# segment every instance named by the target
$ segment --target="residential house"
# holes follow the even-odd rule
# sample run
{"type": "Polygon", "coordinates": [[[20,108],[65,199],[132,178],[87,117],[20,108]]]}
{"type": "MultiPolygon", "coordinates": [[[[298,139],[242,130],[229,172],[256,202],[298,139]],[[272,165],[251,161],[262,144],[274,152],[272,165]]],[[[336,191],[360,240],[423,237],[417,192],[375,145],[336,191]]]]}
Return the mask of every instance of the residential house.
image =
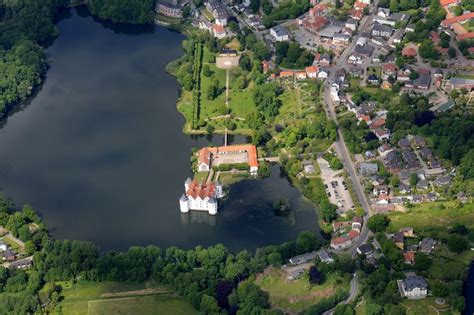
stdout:
{"type": "Polygon", "coordinates": [[[431,75],[430,70],[426,69],[419,69],[418,72],[419,76],[414,80],[410,80],[406,81],[405,86],[405,87],[410,88],[428,90],[430,86],[431,80],[431,75]]]}
{"type": "Polygon", "coordinates": [[[375,16],[379,17],[386,18],[390,16],[390,10],[387,8],[379,7],[377,11],[377,15],[375,16]]]}
{"type": "Polygon", "coordinates": [[[375,130],[374,133],[378,139],[380,141],[385,140],[383,139],[388,140],[390,137],[390,131],[387,129],[379,128],[375,130]]]}
{"type": "Polygon", "coordinates": [[[413,169],[419,167],[419,162],[416,156],[413,152],[406,149],[402,150],[402,156],[406,164],[406,168],[411,169],[413,169]]]}
{"type": "Polygon", "coordinates": [[[403,194],[406,194],[411,192],[411,188],[410,185],[404,184],[406,183],[401,182],[399,185],[399,192],[403,194]]]}
{"type": "Polygon", "coordinates": [[[394,150],[393,149],[388,143],[383,143],[378,149],[379,154],[383,157],[390,152],[394,150]]]}
{"type": "Polygon", "coordinates": [[[350,55],[348,60],[349,62],[354,64],[358,64],[362,63],[362,61],[370,57],[374,51],[374,47],[366,43],[366,44],[361,45],[357,44],[354,49],[352,54],[350,55]]]}
{"type": "Polygon", "coordinates": [[[431,149],[425,147],[421,149],[420,152],[421,157],[426,160],[431,160],[434,156],[431,149]]]}
{"type": "Polygon", "coordinates": [[[360,246],[356,249],[358,254],[368,256],[372,254],[373,254],[374,250],[372,245],[368,243],[360,246]]]}
{"type": "Polygon", "coordinates": [[[426,142],[425,138],[417,135],[415,136],[414,137],[414,142],[415,146],[417,149],[424,148],[426,146],[426,142]]]}
{"type": "Polygon", "coordinates": [[[327,264],[332,263],[334,262],[334,258],[323,248],[319,250],[317,253],[318,256],[321,261],[322,262],[327,264]]]}
{"type": "Polygon", "coordinates": [[[407,264],[414,265],[415,263],[415,253],[413,252],[408,252],[408,251],[403,253],[404,261],[407,264]]]}
{"type": "Polygon", "coordinates": [[[374,196],[377,196],[383,194],[387,194],[389,193],[389,189],[387,185],[376,185],[378,186],[374,186],[373,191],[374,196]]]}
{"type": "Polygon", "coordinates": [[[355,216],[357,217],[354,217],[351,225],[352,229],[353,230],[358,231],[360,233],[362,228],[363,220],[363,218],[359,216],[355,216]]]}
{"type": "Polygon", "coordinates": [[[409,77],[413,69],[412,67],[406,64],[399,69],[399,70],[397,74],[397,81],[404,82],[409,81],[410,79],[409,77]]]}
{"type": "Polygon", "coordinates": [[[437,168],[430,168],[425,170],[425,176],[430,178],[435,177],[441,175],[445,172],[445,169],[440,167],[435,167],[437,168]]]}
{"type": "Polygon", "coordinates": [[[182,16],[182,7],[178,5],[176,5],[172,3],[157,2],[155,6],[155,10],[156,12],[169,17],[177,18],[181,18],[182,16]]]}
{"type": "Polygon", "coordinates": [[[403,48],[402,52],[402,56],[410,58],[415,58],[417,55],[417,53],[416,49],[410,46],[406,46],[408,47],[403,48]]]}
{"type": "Polygon", "coordinates": [[[392,151],[388,153],[387,153],[386,157],[384,161],[384,165],[392,172],[396,172],[400,170],[401,169],[403,164],[400,158],[400,157],[396,151],[392,151]]]}
{"type": "Polygon", "coordinates": [[[350,41],[351,37],[351,36],[346,34],[340,33],[334,33],[332,38],[334,43],[348,43],[350,41]]]}
{"type": "Polygon", "coordinates": [[[314,16],[310,14],[308,14],[304,20],[303,22],[303,26],[308,32],[313,33],[317,33],[323,29],[328,23],[328,21],[326,17],[322,16],[314,16]]]}
{"type": "Polygon", "coordinates": [[[412,237],[416,236],[414,234],[414,229],[410,227],[403,227],[405,228],[401,228],[400,231],[405,237],[412,237]]]}
{"type": "Polygon", "coordinates": [[[416,189],[419,190],[427,190],[429,187],[429,183],[425,180],[419,180],[416,185],[416,189]]]}
{"type": "Polygon", "coordinates": [[[396,232],[394,235],[393,242],[394,240],[395,245],[399,248],[403,250],[404,248],[405,237],[403,233],[399,232],[396,232]]]}
{"type": "Polygon", "coordinates": [[[281,26],[279,25],[276,26],[271,28],[270,31],[271,36],[277,41],[280,42],[289,40],[289,34],[287,30],[281,26]]]}
{"type": "Polygon", "coordinates": [[[403,138],[398,141],[398,143],[399,147],[403,149],[410,148],[411,146],[410,142],[407,138],[403,138]]]}
{"type": "Polygon", "coordinates": [[[319,67],[314,65],[312,66],[306,67],[305,70],[308,78],[312,78],[313,79],[318,77],[319,67]]]}
{"type": "Polygon", "coordinates": [[[212,28],[213,32],[213,34],[216,38],[221,39],[226,37],[227,35],[225,28],[221,25],[217,24],[213,24],[212,28]]]}
{"type": "Polygon", "coordinates": [[[472,91],[474,88],[474,79],[460,78],[456,77],[452,77],[446,82],[445,89],[446,91],[450,91],[454,89],[458,90],[458,91],[463,88],[464,88],[468,91],[472,91]]]}
{"type": "Polygon", "coordinates": [[[428,292],[428,287],[427,283],[424,278],[415,275],[415,276],[410,275],[403,280],[398,280],[397,282],[400,289],[401,296],[406,297],[410,299],[420,299],[425,298],[428,292]]]}
{"type": "Polygon", "coordinates": [[[430,238],[423,238],[419,245],[419,248],[420,252],[428,254],[431,254],[435,247],[436,243],[436,242],[434,239],[430,238]]]}
{"type": "Polygon", "coordinates": [[[386,25],[376,24],[372,27],[371,35],[377,37],[390,38],[393,32],[393,31],[392,27],[386,25]]]}
{"type": "Polygon", "coordinates": [[[338,237],[336,237],[331,240],[331,245],[330,243],[331,248],[338,250],[348,248],[352,243],[352,242],[348,237],[340,236],[338,237]]]}
{"type": "Polygon", "coordinates": [[[378,165],[375,163],[361,163],[359,166],[359,170],[362,176],[370,176],[378,173],[378,165]]]}
{"type": "Polygon", "coordinates": [[[416,203],[414,204],[422,203],[424,200],[424,196],[422,195],[414,195],[406,197],[412,202],[410,203],[416,203]]]}
{"type": "Polygon", "coordinates": [[[333,231],[335,232],[342,231],[347,228],[351,226],[352,224],[351,222],[347,221],[333,221],[332,223],[333,231]]]}
{"type": "Polygon", "coordinates": [[[396,65],[393,63],[385,63],[382,67],[382,78],[385,80],[389,80],[387,79],[391,76],[394,78],[396,78],[397,72],[396,65]]]}
{"type": "Polygon", "coordinates": [[[318,256],[316,251],[312,251],[314,252],[311,252],[296,256],[289,259],[290,264],[295,265],[299,265],[313,260],[318,256]]]}
{"type": "Polygon", "coordinates": [[[452,176],[446,175],[448,176],[442,176],[437,178],[434,182],[435,185],[438,186],[445,186],[450,184],[452,180],[451,177],[452,176]]]}
{"type": "Polygon", "coordinates": [[[356,31],[358,25],[358,21],[356,19],[350,18],[345,22],[345,27],[351,29],[352,31],[356,31]]]}
{"type": "Polygon", "coordinates": [[[16,258],[16,256],[14,252],[9,248],[8,248],[2,253],[0,253],[0,255],[4,261],[10,262],[15,260],[16,258]]]}
{"type": "Polygon", "coordinates": [[[31,257],[27,257],[29,258],[20,259],[12,262],[10,266],[10,268],[21,269],[26,269],[30,268],[33,264],[33,258],[31,257]]]}
{"type": "Polygon", "coordinates": [[[433,202],[437,200],[438,198],[437,194],[433,192],[431,192],[426,195],[426,199],[431,202],[433,202]]]}

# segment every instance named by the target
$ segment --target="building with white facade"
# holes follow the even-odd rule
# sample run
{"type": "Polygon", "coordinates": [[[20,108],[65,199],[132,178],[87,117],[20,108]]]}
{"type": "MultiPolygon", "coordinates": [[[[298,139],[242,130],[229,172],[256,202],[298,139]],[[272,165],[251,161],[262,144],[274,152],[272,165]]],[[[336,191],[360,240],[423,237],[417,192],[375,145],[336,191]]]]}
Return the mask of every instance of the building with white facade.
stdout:
{"type": "Polygon", "coordinates": [[[218,210],[218,200],[224,196],[223,186],[218,182],[212,183],[199,183],[196,181],[189,178],[185,181],[185,192],[179,200],[180,208],[181,213],[188,213],[190,210],[205,211],[212,215],[216,215],[218,210]]]}
{"type": "Polygon", "coordinates": [[[275,40],[280,42],[283,41],[289,40],[289,35],[287,30],[281,26],[278,25],[270,29],[270,33],[275,40]]]}
{"type": "Polygon", "coordinates": [[[419,276],[413,275],[409,275],[406,279],[402,280],[397,280],[400,291],[402,297],[406,297],[410,299],[421,299],[426,297],[428,285],[424,278],[419,276]]]}

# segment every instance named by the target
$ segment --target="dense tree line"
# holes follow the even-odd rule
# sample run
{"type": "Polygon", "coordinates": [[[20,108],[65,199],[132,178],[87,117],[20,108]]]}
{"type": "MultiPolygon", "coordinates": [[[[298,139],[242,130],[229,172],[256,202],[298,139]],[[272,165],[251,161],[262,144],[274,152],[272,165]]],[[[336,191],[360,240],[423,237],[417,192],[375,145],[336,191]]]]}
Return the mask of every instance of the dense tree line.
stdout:
{"type": "Polygon", "coordinates": [[[106,19],[117,22],[140,24],[147,24],[153,22],[155,1],[153,0],[89,0],[88,6],[92,14],[97,16],[102,19],[106,19]]]}
{"type": "Polygon", "coordinates": [[[64,0],[19,0],[17,1],[0,1],[0,115],[5,114],[12,105],[27,98],[31,94],[34,87],[42,82],[47,66],[44,50],[38,45],[56,36],[58,32],[54,24],[54,16],[59,7],[63,5],[64,0]]]}
{"type": "Polygon", "coordinates": [[[279,4],[277,8],[274,9],[271,5],[266,4],[264,8],[265,8],[266,14],[263,18],[263,23],[265,27],[269,28],[275,25],[275,21],[283,20],[288,19],[293,19],[297,17],[305,12],[310,8],[310,4],[308,0],[300,0],[292,1],[288,0],[279,4]]]}
{"type": "Polygon", "coordinates": [[[284,68],[302,68],[311,65],[314,59],[314,55],[310,52],[305,49],[300,47],[298,43],[291,41],[293,42],[280,42],[276,43],[275,48],[276,63],[284,68]]]}

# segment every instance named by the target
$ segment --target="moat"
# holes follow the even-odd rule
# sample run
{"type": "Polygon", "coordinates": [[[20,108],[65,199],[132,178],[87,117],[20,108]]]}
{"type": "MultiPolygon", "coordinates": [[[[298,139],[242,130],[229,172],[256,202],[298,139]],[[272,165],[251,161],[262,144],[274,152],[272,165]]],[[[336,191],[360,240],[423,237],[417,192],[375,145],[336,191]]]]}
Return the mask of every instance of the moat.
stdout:
{"type": "MultiPolygon", "coordinates": [[[[315,207],[303,200],[299,191],[291,185],[276,166],[272,167],[270,177],[266,179],[241,181],[231,187],[229,197],[224,200],[217,216],[210,218],[201,214],[181,214],[177,200],[182,193],[184,180],[191,175],[189,159],[193,147],[223,144],[223,136],[191,137],[182,133],[184,118],[175,110],[180,88],[175,79],[165,71],[165,65],[182,54],[181,43],[184,38],[182,34],[157,26],[137,26],[106,23],[93,19],[83,7],[69,11],[58,24],[60,35],[48,49],[51,66],[44,83],[33,98],[4,121],[0,130],[0,190],[20,205],[30,203],[40,212],[54,237],[61,238],[93,241],[104,249],[124,249],[132,245],[180,246],[184,248],[222,243],[232,250],[245,249],[253,250],[259,246],[293,240],[301,230],[318,230],[315,207]],[[272,203],[279,198],[289,198],[292,212],[285,216],[275,216],[272,203]]],[[[236,136],[229,139],[233,143],[245,143],[248,139],[236,136]]]]}

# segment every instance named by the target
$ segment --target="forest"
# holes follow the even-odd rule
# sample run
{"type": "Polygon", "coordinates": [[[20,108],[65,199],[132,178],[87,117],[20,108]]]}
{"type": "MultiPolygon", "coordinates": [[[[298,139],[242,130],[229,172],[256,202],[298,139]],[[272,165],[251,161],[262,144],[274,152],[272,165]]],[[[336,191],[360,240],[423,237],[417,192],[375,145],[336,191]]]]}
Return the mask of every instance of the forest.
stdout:
{"type": "Polygon", "coordinates": [[[148,24],[153,22],[155,1],[153,0],[89,0],[88,6],[92,14],[97,16],[102,19],[107,19],[115,22],[139,24],[148,24]]]}
{"type": "Polygon", "coordinates": [[[63,4],[62,0],[55,1],[51,0],[21,0],[17,1],[0,1],[0,112],[3,117],[11,106],[26,99],[32,92],[34,87],[41,83],[46,73],[47,65],[44,49],[39,45],[43,44],[57,36],[58,32],[54,24],[54,15],[63,4]]]}

